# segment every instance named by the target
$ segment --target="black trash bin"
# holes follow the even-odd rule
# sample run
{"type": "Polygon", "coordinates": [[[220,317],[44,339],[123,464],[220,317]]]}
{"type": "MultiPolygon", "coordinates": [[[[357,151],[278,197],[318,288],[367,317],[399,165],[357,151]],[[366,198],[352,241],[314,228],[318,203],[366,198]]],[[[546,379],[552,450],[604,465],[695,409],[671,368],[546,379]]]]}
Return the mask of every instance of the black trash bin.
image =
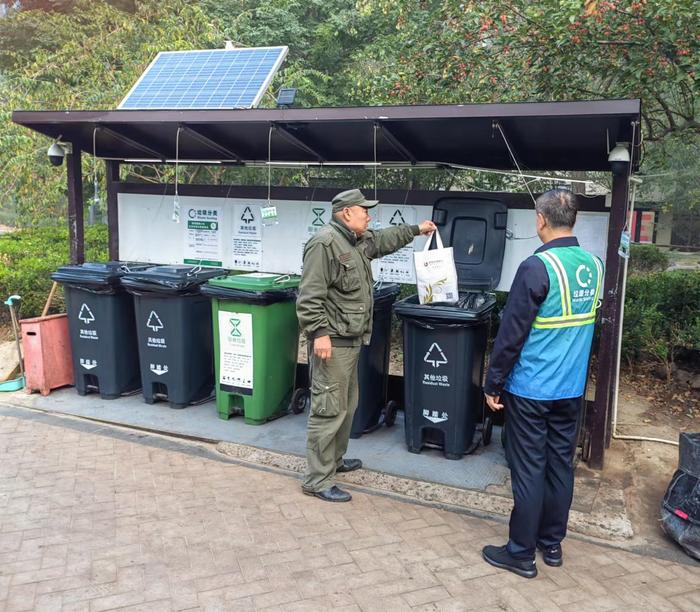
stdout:
{"type": "Polygon", "coordinates": [[[199,266],[155,266],[146,270],[125,275],[122,282],[128,291],[133,294],[144,401],[151,404],[158,400],[167,400],[172,408],[182,408],[206,398],[211,395],[214,383],[214,371],[211,324],[211,307],[209,298],[200,293],[200,286],[208,280],[226,274],[223,270],[203,269],[199,266]]]}
{"type": "MultiPolygon", "coordinates": [[[[433,216],[445,245],[453,247],[459,282],[460,295],[457,304],[420,304],[415,295],[395,303],[394,310],[403,323],[404,354],[405,430],[407,447],[410,452],[419,453],[425,445],[442,448],[447,459],[459,459],[476,448],[475,435],[476,425],[484,413],[482,382],[490,316],[496,302],[494,294],[488,293],[499,283],[505,245],[507,207],[498,200],[467,198],[442,198],[435,206],[433,216]]],[[[490,417],[484,417],[481,438],[486,445],[490,440],[492,423],[490,417]]]]}
{"type": "Polygon", "coordinates": [[[391,325],[392,307],[400,291],[400,285],[394,283],[378,284],[374,291],[374,314],[371,344],[362,348],[358,367],[359,389],[359,401],[353,420],[350,437],[357,438],[376,429],[384,423],[392,426],[395,417],[396,407],[395,402],[387,402],[387,393],[391,337],[391,325]]]}
{"type": "Polygon", "coordinates": [[[61,267],[50,277],[63,285],[68,316],[75,386],[78,393],[83,396],[90,392],[99,392],[102,399],[114,399],[137,390],[141,388],[133,299],[121,286],[121,277],[130,271],[147,269],[148,265],[114,261],[103,263],[89,263],[61,267]]]}

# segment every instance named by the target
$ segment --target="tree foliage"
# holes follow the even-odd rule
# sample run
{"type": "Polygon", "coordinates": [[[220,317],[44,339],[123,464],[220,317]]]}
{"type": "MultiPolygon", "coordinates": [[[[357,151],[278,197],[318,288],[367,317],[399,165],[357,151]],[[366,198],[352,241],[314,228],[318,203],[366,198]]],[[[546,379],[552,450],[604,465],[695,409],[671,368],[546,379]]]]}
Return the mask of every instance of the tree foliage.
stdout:
{"type": "MultiPolygon", "coordinates": [[[[0,31],[0,64],[5,66],[0,75],[0,207],[15,205],[19,225],[27,226],[62,217],[65,213],[66,197],[65,171],[54,168],[46,163],[46,139],[12,123],[10,119],[12,110],[81,109],[115,108],[157,52],[163,49],[183,49],[220,46],[220,35],[209,19],[197,6],[182,0],[148,0],[139,2],[134,15],[121,11],[100,0],[77,0],[75,10],[68,15],[60,12],[20,11],[3,18],[2,31],[13,31],[15,39],[7,40],[0,31]],[[27,47],[14,47],[14,40],[27,40],[27,47]],[[34,35],[35,45],[29,38],[34,35]]],[[[86,158],[85,172],[91,171],[93,161],[86,158]]]]}
{"type": "Polygon", "coordinates": [[[360,0],[363,11],[387,22],[383,39],[369,50],[381,50],[380,54],[365,55],[356,72],[360,83],[357,94],[377,102],[402,101],[414,103],[584,99],[642,97],[646,139],[659,140],[669,133],[690,129],[700,133],[696,98],[700,81],[700,4],[695,0],[564,0],[364,0],[360,0]]]}
{"type": "MultiPolygon", "coordinates": [[[[226,38],[241,46],[288,44],[291,52],[272,86],[299,87],[298,106],[329,106],[418,103],[449,103],[642,97],[647,173],[654,174],[652,187],[666,204],[689,208],[699,201],[696,177],[700,171],[700,129],[696,98],[700,65],[700,2],[693,0],[313,0],[201,0],[24,0],[0,4],[10,8],[0,19],[0,211],[14,210],[22,226],[60,220],[66,205],[64,172],[45,163],[46,140],[8,121],[13,109],[113,109],[159,50],[222,47],[226,38]]],[[[506,179],[464,174],[379,171],[378,186],[487,188],[520,187],[506,179]]],[[[261,183],[259,171],[210,168],[182,172],[181,178],[225,182],[233,179],[261,183]]],[[[324,179],[308,172],[276,173],[275,180],[315,185],[324,179]]],[[[154,167],[129,168],[135,178],[155,180],[171,177],[172,170],[154,167]]],[[[374,173],[358,173],[354,180],[373,186],[374,173]]],[[[92,172],[92,158],[85,156],[84,173],[92,172]]],[[[339,170],[333,176],[344,182],[346,175],[339,170]]],[[[267,96],[262,104],[273,106],[273,96],[267,96]]]]}

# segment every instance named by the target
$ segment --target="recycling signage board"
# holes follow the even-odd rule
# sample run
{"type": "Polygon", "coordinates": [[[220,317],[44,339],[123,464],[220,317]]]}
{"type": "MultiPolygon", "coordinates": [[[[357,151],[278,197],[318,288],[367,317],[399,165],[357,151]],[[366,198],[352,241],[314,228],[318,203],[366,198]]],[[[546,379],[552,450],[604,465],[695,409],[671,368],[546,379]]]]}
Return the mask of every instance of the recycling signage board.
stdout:
{"type": "Polygon", "coordinates": [[[253,375],[253,333],[252,314],[223,311],[219,311],[218,316],[219,342],[219,384],[222,390],[252,395],[254,382],[253,375]]]}
{"type": "Polygon", "coordinates": [[[222,207],[209,205],[205,207],[187,207],[185,212],[186,230],[184,237],[184,254],[183,263],[217,267],[221,267],[223,258],[220,220],[222,216],[222,207]]]}
{"type": "Polygon", "coordinates": [[[254,271],[262,269],[263,249],[261,207],[252,204],[238,204],[234,206],[234,221],[232,245],[233,269],[249,271],[254,271]]]}
{"type": "MultiPolygon", "coordinates": [[[[385,282],[392,282],[408,284],[416,283],[413,253],[414,249],[419,250],[424,245],[425,237],[416,237],[414,241],[396,252],[373,262],[373,274],[376,279],[385,282]]],[[[373,213],[374,227],[381,229],[393,227],[403,224],[415,225],[419,222],[416,207],[410,206],[386,205],[379,205],[373,213]]],[[[428,213],[425,218],[431,218],[428,213]]]]}

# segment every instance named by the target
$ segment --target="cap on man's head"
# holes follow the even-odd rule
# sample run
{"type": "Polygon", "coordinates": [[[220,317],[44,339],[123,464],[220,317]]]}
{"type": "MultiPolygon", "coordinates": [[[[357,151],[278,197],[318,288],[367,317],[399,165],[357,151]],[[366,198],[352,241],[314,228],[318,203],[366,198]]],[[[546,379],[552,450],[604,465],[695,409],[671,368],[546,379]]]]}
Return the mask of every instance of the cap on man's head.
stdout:
{"type": "Polygon", "coordinates": [[[351,189],[337,194],[332,201],[332,212],[334,213],[338,212],[347,207],[357,206],[361,206],[365,208],[372,208],[378,204],[378,200],[367,200],[359,189],[351,189]]]}

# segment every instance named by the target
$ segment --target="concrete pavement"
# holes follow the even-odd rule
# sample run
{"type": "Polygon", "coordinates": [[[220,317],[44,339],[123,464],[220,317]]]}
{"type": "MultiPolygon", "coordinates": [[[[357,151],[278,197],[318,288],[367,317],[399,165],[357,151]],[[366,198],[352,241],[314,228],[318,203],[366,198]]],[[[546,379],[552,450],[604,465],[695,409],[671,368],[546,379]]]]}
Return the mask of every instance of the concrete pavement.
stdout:
{"type": "Polygon", "coordinates": [[[188,609],[351,610],[696,610],[700,608],[700,566],[694,562],[680,563],[630,553],[571,538],[564,543],[565,567],[552,569],[539,562],[540,576],[528,581],[483,563],[479,552],[484,544],[504,542],[508,528],[502,523],[357,491],[351,504],[329,504],[300,494],[298,478],[234,462],[208,447],[24,409],[0,406],[0,610],[184,610],[188,609]]]}

